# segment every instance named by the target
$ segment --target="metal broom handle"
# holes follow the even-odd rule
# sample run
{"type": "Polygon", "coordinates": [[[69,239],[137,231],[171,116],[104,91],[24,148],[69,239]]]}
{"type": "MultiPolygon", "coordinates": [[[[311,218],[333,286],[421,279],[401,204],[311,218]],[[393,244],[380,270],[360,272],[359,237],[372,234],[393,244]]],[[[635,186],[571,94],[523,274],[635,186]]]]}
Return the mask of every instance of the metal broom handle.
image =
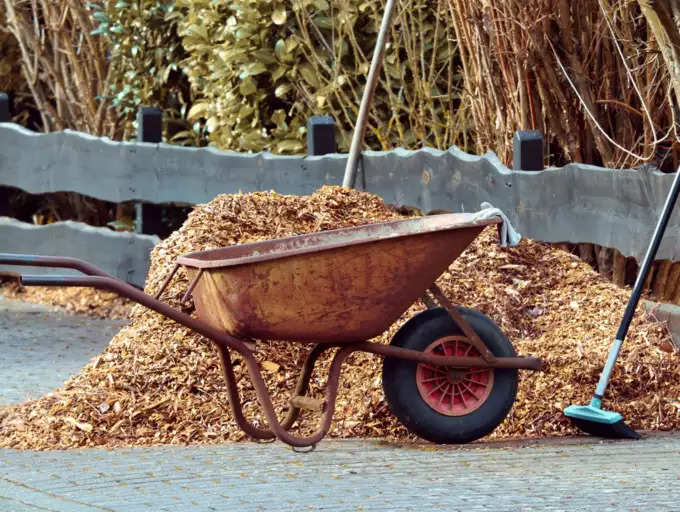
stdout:
{"type": "Polygon", "coordinates": [[[379,73],[381,68],[386,45],[397,0],[387,0],[385,9],[368,76],[367,81],[362,98],[353,136],[343,181],[343,187],[350,188],[354,187],[356,176],[357,166],[360,155],[367,123],[370,108],[378,81],[379,73]]]}

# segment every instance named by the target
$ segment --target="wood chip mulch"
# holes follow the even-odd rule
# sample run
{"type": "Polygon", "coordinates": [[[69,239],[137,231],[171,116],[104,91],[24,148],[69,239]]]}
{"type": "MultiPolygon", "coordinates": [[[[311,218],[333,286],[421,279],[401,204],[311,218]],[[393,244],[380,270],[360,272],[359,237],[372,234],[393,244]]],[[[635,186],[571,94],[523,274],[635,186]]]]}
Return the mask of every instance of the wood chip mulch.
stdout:
{"type": "Polygon", "coordinates": [[[20,286],[13,282],[8,282],[0,286],[0,295],[11,298],[33,303],[60,307],[73,314],[82,314],[102,318],[108,318],[127,319],[134,303],[111,292],[81,287],[48,287],[40,286],[32,287],[20,286]]]}
{"type": "MultiPolygon", "coordinates": [[[[93,446],[121,446],[159,444],[216,443],[246,439],[231,417],[217,357],[210,343],[179,325],[137,305],[132,309],[130,323],[113,338],[108,348],[59,389],[36,400],[0,409],[0,446],[27,449],[60,449],[93,446]]],[[[567,405],[588,403],[630,292],[603,280],[587,265],[568,253],[525,239],[515,248],[499,248],[495,229],[487,229],[437,281],[454,303],[481,310],[499,324],[521,354],[543,357],[547,365],[544,373],[521,372],[519,395],[509,416],[490,437],[495,438],[536,437],[577,433],[560,411],[567,405]]],[[[179,255],[193,251],[397,218],[402,216],[371,193],[326,186],[310,196],[284,196],[272,193],[221,195],[208,204],[197,206],[181,229],[154,248],[146,291],[153,294],[179,255]]],[[[640,313],[635,318],[606,398],[606,409],[620,411],[632,428],[662,430],[680,428],[680,355],[675,350],[664,325],[640,313]]],[[[415,440],[394,418],[384,400],[380,376],[381,360],[373,355],[355,354],[345,363],[336,414],[329,437],[381,437],[393,440],[415,440]]],[[[283,414],[306,349],[300,344],[264,341],[258,353],[279,414],[283,414]]],[[[245,413],[263,426],[251,382],[240,365],[236,367],[239,386],[246,399],[245,413]]],[[[181,269],[165,294],[165,300],[176,307],[189,282],[181,269]]],[[[415,303],[379,340],[387,343],[398,327],[424,305],[415,303]]],[[[328,358],[311,381],[317,397],[325,381],[328,358]]],[[[317,418],[306,412],[299,427],[304,434],[315,430],[317,418]]]]}

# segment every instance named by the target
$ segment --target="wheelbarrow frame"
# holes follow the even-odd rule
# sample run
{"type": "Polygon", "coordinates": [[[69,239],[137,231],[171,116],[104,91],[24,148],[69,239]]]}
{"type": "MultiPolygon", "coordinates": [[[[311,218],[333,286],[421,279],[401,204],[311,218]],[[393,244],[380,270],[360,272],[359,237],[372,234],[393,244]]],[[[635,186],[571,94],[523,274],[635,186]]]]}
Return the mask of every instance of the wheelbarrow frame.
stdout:
{"type": "Polygon", "coordinates": [[[276,438],[294,447],[312,446],[319,442],[329,430],[334,413],[342,364],[349,355],[356,351],[364,352],[438,366],[465,368],[509,368],[535,370],[541,369],[541,360],[533,357],[495,357],[457,311],[438,286],[433,284],[422,298],[430,308],[437,302],[446,309],[471,343],[478,349],[481,357],[444,356],[367,341],[348,343],[326,343],[313,345],[305,360],[286,416],[283,421],[279,421],[253,349],[250,343],[221,331],[149,295],[129,284],[80,259],[73,258],[14,254],[0,254],[0,264],[74,269],[80,271],[85,276],[49,276],[25,275],[13,272],[3,274],[25,286],[73,286],[88,287],[110,291],[134,301],[191,329],[212,341],[217,349],[233,415],[240,428],[252,438],[263,440],[276,438]],[[237,351],[244,361],[269,427],[265,429],[257,427],[244,416],[230,353],[232,349],[237,351]],[[324,400],[320,402],[305,396],[314,367],[318,359],[325,351],[335,347],[340,348],[333,357],[328,376],[324,400]],[[312,435],[304,437],[293,435],[289,431],[303,408],[323,411],[319,427],[312,435]]]}

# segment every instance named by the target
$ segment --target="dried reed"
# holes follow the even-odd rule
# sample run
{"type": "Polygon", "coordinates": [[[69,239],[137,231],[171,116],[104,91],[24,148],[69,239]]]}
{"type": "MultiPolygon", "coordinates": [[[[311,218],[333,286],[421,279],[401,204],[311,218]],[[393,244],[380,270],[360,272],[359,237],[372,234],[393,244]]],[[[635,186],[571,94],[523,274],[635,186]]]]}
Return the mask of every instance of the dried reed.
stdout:
{"type": "Polygon", "coordinates": [[[63,0],[59,2],[48,0],[3,0],[7,18],[7,28],[16,39],[21,53],[22,71],[42,119],[43,129],[47,131],[73,129],[96,135],[116,136],[117,127],[113,113],[99,97],[105,94],[109,80],[105,41],[91,34],[96,26],[87,3],[75,0],[63,0]]]}
{"type": "Polygon", "coordinates": [[[672,133],[674,111],[668,100],[669,87],[668,72],[655,40],[637,3],[624,0],[594,1],[544,0],[526,3],[516,0],[468,2],[464,0],[449,0],[450,11],[457,37],[466,83],[465,97],[472,109],[478,150],[495,150],[505,162],[511,161],[513,132],[522,129],[538,129],[544,131],[548,148],[547,160],[552,166],[571,162],[586,162],[615,168],[637,166],[644,162],[666,169],[677,166],[678,147],[672,133]]]}

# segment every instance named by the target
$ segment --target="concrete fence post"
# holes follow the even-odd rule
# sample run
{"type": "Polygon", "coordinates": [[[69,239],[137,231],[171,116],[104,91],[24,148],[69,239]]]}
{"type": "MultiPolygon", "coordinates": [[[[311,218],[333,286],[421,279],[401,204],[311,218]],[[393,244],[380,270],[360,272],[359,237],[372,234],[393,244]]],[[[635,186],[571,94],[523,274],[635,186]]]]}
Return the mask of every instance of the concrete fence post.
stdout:
{"type": "MultiPolygon", "coordinates": [[[[137,142],[158,143],[162,142],[162,111],[154,107],[141,107],[137,114],[137,142]]],[[[144,203],[140,202],[135,204],[135,229],[137,233],[150,234],[155,234],[159,232],[162,227],[162,206],[150,203],[144,203]]]]}
{"type": "Polygon", "coordinates": [[[517,131],[513,138],[513,170],[539,171],[544,169],[543,162],[543,144],[544,140],[543,135],[539,130],[527,130],[525,131],[517,131]]]}
{"type": "Polygon", "coordinates": [[[336,152],[335,129],[335,124],[333,119],[328,116],[311,116],[308,121],[307,126],[307,151],[309,155],[316,156],[323,155],[336,152]]]}
{"type": "MultiPolygon", "coordinates": [[[[4,93],[0,93],[0,122],[10,122],[10,100],[8,94],[4,93]]],[[[0,184],[0,216],[8,216],[9,212],[9,207],[8,203],[9,199],[9,190],[0,184]]]]}
{"type": "Polygon", "coordinates": [[[137,117],[137,141],[139,142],[160,143],[162,139],[162,113],[160,109],[153,107],[141,107],[138,112],[137,117]]]}
{"type": "Polygon", "coordinates": [[[10,106],[10,99],[7,93],[0,92],[0,122],[10,122],[11,117],[10,106]]]}
{"type": "Polygon", "coordinates": [[[9,190],[5,187],[0,185],[0,217],[4,217],[9,216],[9,190]]]}

